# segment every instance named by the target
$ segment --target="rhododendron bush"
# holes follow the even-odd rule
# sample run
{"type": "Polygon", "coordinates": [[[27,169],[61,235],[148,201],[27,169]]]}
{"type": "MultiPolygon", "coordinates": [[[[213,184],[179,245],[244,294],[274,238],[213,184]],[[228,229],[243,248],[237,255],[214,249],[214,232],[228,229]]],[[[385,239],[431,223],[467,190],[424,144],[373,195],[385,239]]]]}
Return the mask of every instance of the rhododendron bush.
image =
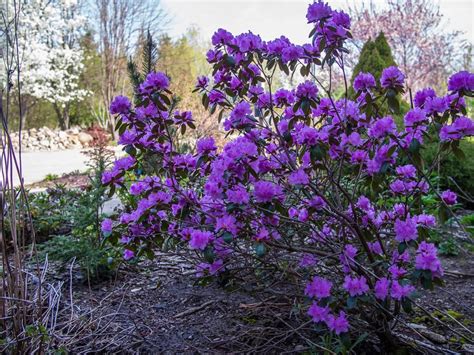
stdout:
{"type": "Polygon", "coordinates": [[[391,322],[402,310],[409,311],[417,289],[430,289],[442,283],[443,271],[435,246],[425,240],[429,230],[437,225],[437,217],[426,213],[421,197],[429,192],[438,196],[440,216],[446,216],[457,195],[452,191],[436,192],[429,181],[434,167],[426,166],[420,155],[424,143],[440,138],[438,158],[459,153],[459,140],[474,133],[474,122],[466,116],[464,96],[473,96],[474,74],[460,71],[449,79],[447,96],[439,96],[430,88],[414,94],[411,110],[405,115],[403,128],[398,129],[391,115],[382,117],[379,112],[397,112],[399,98],[405,93],[403,73],[396,67],[385,68],[379,83],[370,73],[360,73],[354,81],[355,97],[336,100],[331,91],[331,83],[322,85],[313,67],[344,69],[345,42],[350,36],[350,19],[344,12],[332,10],[326,3],[316,2],[308,7],[307,20],[311,25],[310,44],[294,45],[285,37],[266,42],[251,32],[235,36],[221,28],[215,33],[207,57],[213,68],[212,78],[198,77],[196,89],[205,107],[218,116],[229,135],[228,142],[220,152],[211,137],[198,140],[194,154],[180,154],[174,144],[174,137],[194,128],[192,112],[177,111],[177,102],[168,88],[170,79],[164,73],[151,73],[140,86],[134,106],[127,97],[117,97],[111,105],[111,113],[120,116],[118,128],[128,156],[117,161],[114,168],[103,175],[103,182],[112,189],[128,189],[137,201],[126,207],[117,220],[104,220],[103,231],[108,240],[123,243],[125,260],[144,255],[153,256],[152,248],[157,245],[187,250],[194,261],[198,277],[239,276],[240,283],[264,269],[285,280],[291,288],[307,319],[319,324],[317,329],[339,335],[371,328],[383,339],[389,339],[391,322]],[[306,79],[291,90],[273,87],[276,68],[290,77],[296,70],[306,79]]]}

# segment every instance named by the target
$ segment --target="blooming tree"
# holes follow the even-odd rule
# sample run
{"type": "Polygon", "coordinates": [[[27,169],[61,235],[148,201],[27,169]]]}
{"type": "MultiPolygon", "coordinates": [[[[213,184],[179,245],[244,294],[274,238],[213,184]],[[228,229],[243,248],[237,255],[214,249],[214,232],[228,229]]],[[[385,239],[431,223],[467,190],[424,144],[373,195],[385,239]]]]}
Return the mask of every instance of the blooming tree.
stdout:
{"type": "Polygon", "coordinates": [[[79,45],[79,39],[85,24],[85,17],[78,15],[77,2],[73,0],[30,0],[24,3],[20,17],[19,49],[21,61],[19,64],[22,92],[36,98],[46,100],[53,104],[61,129],[69,129],[69,108],[71,103],[83,99],[90,92],[79,88],[79,78],[83,68],[83,52],[79,45]]]}
{"type": "MultiPolygon", "coordinates": [[[[233,275],[245,280],[260,269],[269,268],[274,276],[294,287],[295,300],[305,311],[306,317],[319,325],[319,332],[331,332],[337,336],[356,335],[361,328],[373,331],[386,346],[393,342],[392,326],[402,310],[410,311],[417,287],[429,289],[442,282],[443,270],[435,245],[426,241],[427,234],[437,223],[436,217],[426,212],[421,197],[433,190],[430,181],[431,167],[424,166],[419,149],[433,134],[442,140],[438,158],[457,150],[461,138],[474,134],[474,122],[465,116],[464,95],[473,96],[474,74],[461,72],[450,77],[447,96],[438,97],[431,88],[416,93],[414,105],[404,118],[404,127],[398,130],[391,116],[380,117],[379,111],[395,108],[398,95],[404,91],[406,76],[395,66],[383,70],[379,86],[371,73],[360,73],[354,80],[355,100],[334,99],[330,86],[321,85],[311,66],[343,66],[346,51],[344,44],[350,36],[350,17],[322,2],[315,2],[308,7],[307,18],[312,27],[311,43],[300,46],[281,38],[266,42],[250,31],[236,36],[220,28],[212,37],[213,48],[206,55],[213,68],[213,77],[198,77],[196,91],[200,93],[204,107],[219,114],[228,133],[236,136],[219,153],[212,137],[198,140],[194,154],[180,154],[175,147],[174,134],[192,128],[192,115],[176,110],[176,103],[169,89],[169,79],[164,73],[150,73],[139,89],[134,107],[127,97],[117,96],[110,107],[111,113],[118,116],[121,139],[129,155],[118,160],[113,169],[103,174],[103,183],[114,189],[126,189],[135,199],[116,220],[106,219],[103,224],[104,236],[112,242],[122,242],[126,261],[144,254],[153,257],[152,248],[156,245],[188,249],[195,263],[197,277],[233,275]],[[297,70],[305,79],[292,89],[274,88],[273,76],[277,67],[290,76],[297,70]],[[154,174],[143,176],[143,167],[153,157],[154,174]],[[131,184],[125,176],[135,175],[131,184]]],[[[449,191],[438,194],[439,208],[442,212],[457,201],[455,194],[449,191]]]]}

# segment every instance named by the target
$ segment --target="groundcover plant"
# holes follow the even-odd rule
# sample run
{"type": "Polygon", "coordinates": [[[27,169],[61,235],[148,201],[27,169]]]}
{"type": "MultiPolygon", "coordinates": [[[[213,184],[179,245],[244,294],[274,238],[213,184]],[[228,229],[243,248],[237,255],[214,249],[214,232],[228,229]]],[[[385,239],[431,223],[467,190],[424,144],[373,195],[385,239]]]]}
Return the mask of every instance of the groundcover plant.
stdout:
{"type": "Polygon", "coordinates": [[[177,101],[168,89],[170,78],[159,72],[149,74],[138,89],[134,103],[122,96],[115,98],[109,110],[119,116],[118,130],[128,156],[117,161],[113,169],[103,174],[103,183],[109,185],[112,193],[118,189],[127,189],[137,202],[126,207],[116,220],[105,219],[102,230],[107,240],[124,245],[124,259],[129,260],[144,254],[153,258],[152,248],[156,246],[186,249],[195,260],[197,277],[239,277],[239,282],[244,282],[264,269],[285,277],[285,282],[293,289],[307,319],[316,322],[315,331],[328,332],[347,338],[366,330],[374,331],[385,344],[391,344],[391,322],[403,311],[409,312],[418,289],[430,289],[442,283],[443,271],[435,245],[425,241],[429,231],[450,213],[449,206],[456,203],[456,194],[450,191],[437,192],[431,184],[430,177],[437,162],[450,154],[460,155],[459,142],[463,138],[474,134],[474,122],[466,116],[464,96],[473,96],[474,74],[462,71],[450,77],[446,96],[438,96],[430,87],[412,95],[404,86],[404,74],[395,66],[385,68],[378,83],[370,73],[360,73],[352,84],[356,95],[349,98],[347,83],[345,95],[338,99],[334,96],[331,79],[321,82],[317,68],[340,69],[344,75],[345,41],[351,37],[349,16],[322,2],[316,2],[308,6],[307,21],[312,27],[309,44],[295,45],[283,36],[267,43],[250,31],[236,36],[221,28],[212,37],[213,48],[206,54],[213,68],[212,78],[198,77],[196,88],[204,106],[221,121],[230,138],[220,152],[211,136],[197,141],[194,154],[180,153],[174,143],[174,137],[194,128],[192,112],[176,110],[177,101]],[[427,166],[420,155],[423,145],[435,139],[441,140],[433,166],[427,166]],[[293,89],[275,88],[277,72],[292,77],[296,71],[304,79],[293,89]],[[390,113],[397,113],[402,95],[411,99],[411,110],[404,116],[403,128],[398,128],[390,113]],[[421,198],[430,192],[439,199],[439,216],[426,214],[421,198]]]}

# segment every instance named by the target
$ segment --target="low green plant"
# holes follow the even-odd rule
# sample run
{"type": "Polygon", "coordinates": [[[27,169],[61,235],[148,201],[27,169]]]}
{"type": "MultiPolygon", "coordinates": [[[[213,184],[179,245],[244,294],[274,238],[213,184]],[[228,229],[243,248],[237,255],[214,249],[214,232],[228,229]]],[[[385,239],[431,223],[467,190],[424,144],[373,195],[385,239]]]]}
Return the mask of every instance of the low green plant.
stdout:
{"type": "MultiPolygon", "coordinates": [[[[56,210],[53,216],[69,226],[69,233],[55,236],[38,247],[43,257],[47,254],[50,259],[65,262],[69,262],[74,259],[86,276],[88,281],[106,278],[112,274],[117,264],[116,260],[120,260],[117,249],[108,244],[104,246],[99,224],[104,217],[101,212],[104,204],[108,199],[105,189],[101,183],[101,175],[107,169],[113,158],[113,153],[103,145],[99,145],[87,153],[90,159],[89,163],[90,171],[89,175],[90,183],[88,187],[82,190],[66,189],[62,190],[64,196],[73,196],[68,199],[66,204],[61,204],[63,210],[58,214],[56,210]]],[[[51,198],[51,191],[41,198],[51,198]]],[[[39,218],[46,219],[41,214],[39,218]]]]}
{"type": "Polygon", "coordinates": [[[50,173],[45,176],[44,181],[53,181],[59,178],[60,177],[56,174],[54,174],[50,173]]]}

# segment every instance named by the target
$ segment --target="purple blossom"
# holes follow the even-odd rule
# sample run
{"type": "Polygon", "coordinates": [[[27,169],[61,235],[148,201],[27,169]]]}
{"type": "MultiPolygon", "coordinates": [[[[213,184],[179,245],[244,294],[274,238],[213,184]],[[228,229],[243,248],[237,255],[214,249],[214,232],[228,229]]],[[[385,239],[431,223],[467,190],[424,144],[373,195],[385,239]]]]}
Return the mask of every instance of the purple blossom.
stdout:
{"type": "Polygon", "coordinates": [[[415,106],[421,108],[425,103],[426,102],[427,98],[431,98],[436,97],[436,94],[433,88],[426,88],[419,91],[415,94],[414,102],[415,106]]]}
{"type": "Polygon", "coordinates": [[[315,302],[314,301],[310,307],[309,307],[308,311],[308,315],[310,315],[311,316],[313,321],[317,323],[320,322],[324,322],[327,320],[330,311],[328,307],[321,307],[315,302]]]}
{"type": "Polygon", "coordinates": [[[305,291],[305,295],[309,296],[310,297],[320,299],[324,298],[329,297],[331,293],[332,283],[329,281],[323,278],[316,276],[306,285],[305,291]]]}
{"type": "Polygon", "coordinates": [[[103,220],[101,224],[101,228],[102,232],[107,233],[111,233],[113,229],[113,222],[111,219],[107,218],[103,220]]]}
{"type": "Polygon", "coordinates": [[[148,74],[145,81],[140,85],[140,90],[142,93],[146,93],[148,94],[155,90],[163,90],[168,88],[169,86],[169,78],[164,73],[160,72],[154,72],[148,74]]]}
{"type": "Polygon", "coordinates": [[[206,137],[199,139],[196,144],[197,153],[200,154],[207,154],[216,150],[217,150],[217,148],[213,137],[206,137]]]}
{"type": "Polygon", "coordinates": [[[356,91],[367,91],[370,89],[375,87],[376,85],[375,79],[373,75],[369,73],[360,72],[356,77],[354,80],[353,86],[356,91]]]}
{"type": "Polygon", "coordinates": [[[203,89],[205,89],[209,83],[209,78],[205,76],[200,76],[197,78],[196,87],[196,88],[203,89]]]}
{"type": "Polygon", "coordinates": [[[434,244],[423,241],[420,244],[417,250],[417,254],[415,260],[415,268],[422,270],[428,270],[432,272],[434,276],[443,276],[443,270],[440,261],[437,256],[437,249],[434,244]]]}
{"type": "Polygon", "coordinates": [[[204,250],[210,241],[212,237],[212,233],[207,231],[194,230],[191,232],[189,244],[190,249],[193,249],[204,250]]]}
{"type": "Polygon", "coordinates": [[[235,186],[235,187],[231,189],[226,192],[228,201],[232,203],[241,204],[248,204],[249,202],[249,195],[246,189],[242,186],[235,186]]]}
{"type": "Polygon", "coordinates": [[[217,90],[211,90],[208,95],[209,101],[212,104],[216,104],[221,103],[225,101],[225,95],[221,92],[217,90]]]}
{"type": "Polygon", "coordinates": [[[123,96],[116,96],[110,105],[110,113],[113,114],[125,114],[129,113],[131,107],[131,103],[129,99],[127,97],[123,96]]]}
{"type": "Polygon", "coordinates": [[[348,332],[349,328],[349,323],[344,312],[340,310],[339,316],[337,317],[333,315],[329,315],[327,318],[326,323],[330,330],[334,332],[338,335],[342,333],[348,332]]]}
{"type": "Polygon", "coordinates": [[[231,33],[224,29],[220,28],[213,34],[212,39],[212,44],[214,45],[223,44],[225,45],[230,44],[234,37],[231,33]]]}
{"type": "Polygon", "coordinates": [[[373,138],[380,138],[388,134],[392,134],[396,133],[396,125],[392,117],[391,116],[387,116],[380,119],[376,121],[375,122],[369,130],[369,136],[373,138]]]}
{"type": "Polygon", "coordinates": [[[360,276],[359,278],[356,277],[352,278],[351,276],[347,275],[345,277],[343,286],[350,295],[351,297],[358,296],[365,294],[369,289],[366,278],[364,276],[360,276]]]}
{"type": "Polygon", "coordinates": [[[449,78],[448,85],[448,90],[453,91],[459,91],[463,90],[468,91],[474,91],[474,73],[470,73],[467,71],[462,71],[453,75],[449,78]]]}
{"type": "Polygon", "coordinates": [[[123,255],[124,260],[128,261],[129,260],[130,260],[135,257],[135,253],[131,250],[125,249],[123,255]]]}
{"type": "Polygon", "coordinates": [[[466,136],[470,136],[474,135],[474,122],[470,118],[463,116],[459,116],[461,117],[457,117],[451,125],[446,125],[441,128],[440,135],[440,140],[445,141],[458,140],[466,136]]]}
{"type": "Polygon", "coordinates": [[[291,173],[288,178],[288,182],[293,185],[305,185],[309,184],[309,178],[308,176],[302,168],[298,169],[298,170],[291,173]]]}
{"type": "Polygon", "coordinates": [[[396,168],[396,170],[397,174],[407,179],[416,178],[416,174],[417,170],[416,169],[413,165],[409,164],[408,165],[400,166],[396,168]]]}
{"type": "Polygon", "coordinates": [[[389,67],[384,69],[381,76],[380,82],[382,87],[386,89],[390,88],[394,88],[403,87],[405,77],[403,73],[395,66],[391,66],[389,67]]]}
{"type": "Polygon", "coordinates": [[[298,45],[292,45],[283,49],[282,54],[282,60],[285,62],[289,62],[295,60],[297,60],[303,57],[304,53],[303,47],[298,45]]]}
{"type": "Polygon", "coordinates": [[[448,205],[452,205],[456,204],[457,200],[457,194],[449,190],[445,190],[447,191],[443,191],[441,195],[442,200],[448,205]]]}
{"type": "Polygon", "coordinates": [[[331,15],[332,11],[331,7],[326,3],[321,0],[316,1],[308,6],[306,17],[308,21],[308,23],[312,23],[320,21],[321,19],[329,17],[331,15]]]}
{"type": "Polygon", "coordinates": [[[296,91],[296,96],[301,99],[303,98],[312,99],[316,99],[317,97],[318,89],[316,85],[312,82],[308,80],[303,83],[299,84],[296,91]]]}
{"type": "Polygon", "coordinates": [[[388,296],[390,285],[390,281],[386,278],[385,277],[380,279],[376,282],[374,289],[375,293],[375,297],[378,299],[383,300],[388,296]]]}
{"type": "Polygon", "coordinates": [[[417,225],[415,220],[409,217],[404,221],[397,219],[395,222],[395,226],[396,240],[400,242],[407,242],[411,240],[415,240],[418,236],[417,225]]]}
{"type": "Polygon", "coordinates": [[[415,289],[415,287],[409,284],[403,285],[400,284],[397,280],[393,280],[392,282],[391,291],[391,296],[396,300],[401,300],[402,298],[410,296],[410,295],[415,289]]]}
{"type": "Polygon", "coordinates": [[[275,92],[274,97],[275,102],[277,107],[282,107],[287,106],[293,104],[295,99],[293,94],[291,91],[284,89],[280,89],[275,92]]]}
{"type": "Polygon", "coordinates": [[[278,185],[272,182],[266,181],[257,181],[254,185],[254,192],[255,200],[260,203],[270,202],[276,197],[280,196],[282,193],[282,188],[278,185]]]}
{"type": "Polygon", "coordinates": [[[421,123],[423,123],[427,121],[426,111],[418,107],[416,107],[408,112],[405,116],[404,119],[405,127],[411,127],[409,128],[416,126],[421,123]]]}

